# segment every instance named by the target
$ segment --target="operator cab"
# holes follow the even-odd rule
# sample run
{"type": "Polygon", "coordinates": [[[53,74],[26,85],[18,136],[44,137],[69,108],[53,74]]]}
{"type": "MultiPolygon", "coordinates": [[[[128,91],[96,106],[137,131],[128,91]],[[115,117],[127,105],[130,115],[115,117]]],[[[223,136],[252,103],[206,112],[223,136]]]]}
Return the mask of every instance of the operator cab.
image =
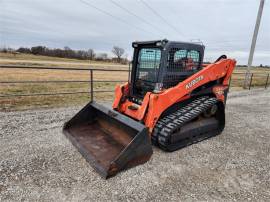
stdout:
{"type": "Polygon", "coordinates": [[[204,46],[199,44],[193,43],[176,42],[172,41],[164,40],[160,40],[158,41],[134,42],[132,45],[134,49],[134,53],[133,57],[131,79],[131,96],[132,100],[140,104],[141,100],[147,92],[157,92],[163,89],[167,89],[176,85],[182,81],[189,77],[201,69],[203,60],[204,52],[204,46]]]}

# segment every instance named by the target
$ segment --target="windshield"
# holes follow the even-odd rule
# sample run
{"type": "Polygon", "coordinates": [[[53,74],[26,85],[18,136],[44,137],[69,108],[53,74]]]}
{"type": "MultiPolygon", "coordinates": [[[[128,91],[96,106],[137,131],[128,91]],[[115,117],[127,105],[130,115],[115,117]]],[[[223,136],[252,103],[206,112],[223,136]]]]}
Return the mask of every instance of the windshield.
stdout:
{"type": "Polygon", "coordinates": [[[136,96],[140,97],[144,96],[146,92],[152,92],[154,89],[158,78],[158,74],[160,66],[161,56],[161,50],[158,48],[141,48],[139,51],[137,59],[136,67],[136,73],[134,87],[133,91],[136,96]]]}
{"type": "Polygon", "coordinates": [[[137,67],[136,80],[140,80],[150,82],[155,82],[157,81],[157,77],[160,64],[161,56],[161,50],[157,48],[141,48],[138,55],[137,67]]]}

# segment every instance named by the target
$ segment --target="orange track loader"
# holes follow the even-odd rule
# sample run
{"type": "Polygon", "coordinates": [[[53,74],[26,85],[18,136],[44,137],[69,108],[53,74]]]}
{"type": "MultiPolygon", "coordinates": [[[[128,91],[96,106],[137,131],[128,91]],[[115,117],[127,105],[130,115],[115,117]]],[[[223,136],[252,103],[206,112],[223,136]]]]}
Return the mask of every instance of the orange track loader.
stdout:
{"type": "Polygon", "coordinates": [[[225,125],[225,105],[229,86],[228,82],[236,65],[236,61],[223,55],[213,64],[203,64],[204,46],[199,44],[168,41],[169,40],[133,42],[134,51],[130,81],[122,85],[117,85],[115,89],[115,98],[111,109],[107,108],[94,102],[90,102],[83,109],[64,125],[63,132],[78,149],[90,164],[105,178],[115,175],[119,171],[141,164],[149,160],[152,154],[152,144],[157,146],[166,151],[174,151],[186,146],[220,134],[223,130],[225,125]]]}

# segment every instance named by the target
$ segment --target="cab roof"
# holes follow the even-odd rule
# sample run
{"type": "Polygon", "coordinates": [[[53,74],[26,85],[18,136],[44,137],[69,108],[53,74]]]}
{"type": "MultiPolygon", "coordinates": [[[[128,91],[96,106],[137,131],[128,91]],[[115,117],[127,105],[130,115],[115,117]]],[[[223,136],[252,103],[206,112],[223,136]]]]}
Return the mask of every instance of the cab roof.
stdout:
{"type": "Polygon", "coordinates": [[[188,49],[201,50],[202,52],[205,48],[205,46],[201,44],[189,42],[174,41],[170,41],[166,39],[161,40],[145,41],[136,41],[132,43],[132,47],[135,48],[144,46],[145,47],[158,47],[169,48],[173,48],[182,47],[188,49]]]}

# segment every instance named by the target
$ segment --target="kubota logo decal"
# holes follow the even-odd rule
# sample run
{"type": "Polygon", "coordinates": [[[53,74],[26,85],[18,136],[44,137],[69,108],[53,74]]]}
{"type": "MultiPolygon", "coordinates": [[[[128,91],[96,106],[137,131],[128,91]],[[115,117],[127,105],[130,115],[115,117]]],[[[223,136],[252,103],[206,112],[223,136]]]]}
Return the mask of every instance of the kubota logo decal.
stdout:
{"type": "Polygon", "coordinates": [[[196,78],[186,85],[186,89],[189,89],[190,88],[200,81],[204,79],[203,75],[200,76],[196,78]]]}

